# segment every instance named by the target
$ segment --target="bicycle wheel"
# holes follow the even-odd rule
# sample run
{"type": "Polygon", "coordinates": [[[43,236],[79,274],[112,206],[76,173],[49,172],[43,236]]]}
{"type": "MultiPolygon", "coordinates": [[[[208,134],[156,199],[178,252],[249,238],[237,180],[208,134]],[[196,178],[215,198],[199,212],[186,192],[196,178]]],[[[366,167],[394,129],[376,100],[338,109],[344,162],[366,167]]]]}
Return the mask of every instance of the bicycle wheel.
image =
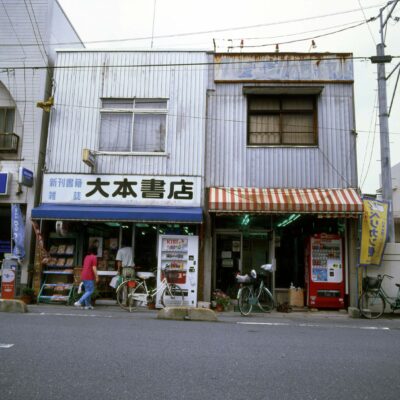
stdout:
{"type": "Polygon", "coordinates": [[[178,285],[172,284],[166,286],[161,295],[160,301],[163,306],[166,307],[175,306],[179,306],[183,305],[184,301],[184,292],[178,285]]]}
{"type": "Polygon", "coordinates": [[[270,292],[264,287],[263,287],[258,296],[258,305],[260,309],[264,312],[271,312],[274,307],[274,301],[272,296],[270,292]]]}
{"type": "Polygon", "coordinates": [[[140,285],[136,280],[130,279],[132,280],[127,280],[121,283],[118,287],[116,293],[117,302],[120,307],[126,310],[130,310],[131,306],[132,299],[130,295],[137,286],[138,284],[140,285]]]}
{"type": "Polygon", "coordinates": [[[375,319],[380,317],[383,313],[385,309],[385,301],[382,295],[377,291],[366,291],[362,293],[359,299],[359,304],[358,304],[361,315],[369,319],[375,319]]]}
{"type": "Polygon", "coordinates": [[[242,315],[246,316],[247,315],[251,312],[252,308],[251,300],[252,298],[252,294],[251,289],[247,286],[245,286],[240,289],[239,299],[238,297],[238,303],[239,309],[242,315]]]}

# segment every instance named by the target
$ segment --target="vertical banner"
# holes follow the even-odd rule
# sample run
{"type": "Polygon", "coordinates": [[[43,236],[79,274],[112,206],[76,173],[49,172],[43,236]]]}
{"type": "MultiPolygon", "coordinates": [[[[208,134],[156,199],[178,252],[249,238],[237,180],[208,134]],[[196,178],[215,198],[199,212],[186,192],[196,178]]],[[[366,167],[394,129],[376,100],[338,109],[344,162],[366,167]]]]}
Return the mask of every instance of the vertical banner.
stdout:
{"type": "Polygon", "coordinates": [[[19,260],[23,259],[25,256],[24,239],[25,241],[25,226],[23,217],[21,209],[19,204],[12,204],[11,208],[12,220],[12,237],[14,241],[13,256],[19,260]]]}
{"type": "Polygon", "coordinates": [[[364,266],[380,266],[381,264],[387,239],[387,229],[388,207],[387,202],[367,198],[363,198],[363,203],[364,211],[362,225],[360,259],[359,265],[364,266]]]}

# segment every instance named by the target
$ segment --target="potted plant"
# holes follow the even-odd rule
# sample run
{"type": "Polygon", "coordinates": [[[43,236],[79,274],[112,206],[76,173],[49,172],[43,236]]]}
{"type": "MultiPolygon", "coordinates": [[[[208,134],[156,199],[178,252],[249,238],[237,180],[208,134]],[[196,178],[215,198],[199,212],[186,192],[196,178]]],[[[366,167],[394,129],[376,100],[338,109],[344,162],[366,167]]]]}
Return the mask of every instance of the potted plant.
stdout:
{"type": "Polygon", "coordinates": [[[223,311],[227,309],[229,307],[230,303],[230,297],[221,290],[219,289],[215,289],[212,296],[212,302],[215,303],[215,307],[216,311],[223,311]]]}
{"type": "Polygon", "coordinates": [[[33,289],[29,287],[26,287],[22,289],[22,293],[21,300],[26,304],[31,304],[33,301],[35,296],[34,289],[33,289]]]}

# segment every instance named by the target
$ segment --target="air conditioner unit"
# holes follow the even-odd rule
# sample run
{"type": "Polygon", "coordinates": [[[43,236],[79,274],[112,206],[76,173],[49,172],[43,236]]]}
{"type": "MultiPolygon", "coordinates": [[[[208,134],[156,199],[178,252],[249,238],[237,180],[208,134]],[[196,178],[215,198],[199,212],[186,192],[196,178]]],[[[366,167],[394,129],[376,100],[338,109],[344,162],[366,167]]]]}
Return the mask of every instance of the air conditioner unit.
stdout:
{"type": "Polygon", "coordinates": [[[16,153],[18,152],[19,136],[14,133],[0,133],[0,152],[9,152],[16,153]]]}

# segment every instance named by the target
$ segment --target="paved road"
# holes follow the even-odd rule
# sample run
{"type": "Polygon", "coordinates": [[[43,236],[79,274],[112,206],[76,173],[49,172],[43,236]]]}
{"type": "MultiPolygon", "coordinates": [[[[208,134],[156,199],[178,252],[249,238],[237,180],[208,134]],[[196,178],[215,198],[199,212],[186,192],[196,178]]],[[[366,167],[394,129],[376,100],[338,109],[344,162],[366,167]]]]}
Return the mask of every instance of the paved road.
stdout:
{"type": "Polygon", "coordinates": [[[303,313],[255,315],[245,319],[234,313],[222,313],[219,317],[220,322],[200,322],[156,320],[156,312],[145,311],[131,314],[114,307],[98,307],[92,311],[77,310],[69,306],[31,306],[28,314],[0,314],[0,396],[1,400],[22,399],[156,399],[281,399],[398,399],[400,391],[400,316],[375,321],[352,319],[340,313],[303,313]]]}

